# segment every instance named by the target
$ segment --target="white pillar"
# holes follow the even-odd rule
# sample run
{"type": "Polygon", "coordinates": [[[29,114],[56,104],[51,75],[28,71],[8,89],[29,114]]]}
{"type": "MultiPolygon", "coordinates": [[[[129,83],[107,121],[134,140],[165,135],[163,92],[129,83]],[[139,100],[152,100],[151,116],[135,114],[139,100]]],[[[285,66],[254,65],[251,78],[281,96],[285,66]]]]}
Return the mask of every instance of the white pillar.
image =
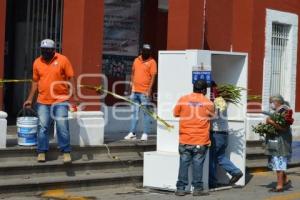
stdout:
{"type": "Polygon", "coordinates": [[[0,131],[1,129],[0,134],[0,148],[6,148],[6,144],[7,132],[7,119],[6,121],[7,116],[8,116],[6,112],[0,111],[0,131]]]}

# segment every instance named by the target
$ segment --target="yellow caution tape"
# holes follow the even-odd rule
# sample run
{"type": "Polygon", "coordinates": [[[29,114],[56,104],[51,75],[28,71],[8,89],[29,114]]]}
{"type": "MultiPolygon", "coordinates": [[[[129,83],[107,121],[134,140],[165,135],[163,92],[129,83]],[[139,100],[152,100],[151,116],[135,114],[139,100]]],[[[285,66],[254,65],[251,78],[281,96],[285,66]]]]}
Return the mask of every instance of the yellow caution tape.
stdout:
{"type": "Polygon", "coordinates": [[[32,80],[30,79],[24,79],[20,80],[14,79],[0,79],[0,83],[15,83],[28,82],[32,82],[32,80]]]}
{"type": "Polygon", "coordinates": [[[142,109],[143,111],[154,119],[158,121],[164,125],[169,131],[175,127],[169,124],[164,120],[161,118],[155,113],[149,110],[144,106],[133,101],[127,98],[109,91],[102,88],[102,86],[83,85],[82,85],[79,86],[83,88],[95,90],[97,92],[103,92],[111,95],[115,97],[116,98],[123,100],[130,103],[130,104],[135,105],[142,109]]]}
{"type": "MultiPolygon", "coordinates": [[[[116,98],[123,100],[137,106],[143,110],[143,111],[154,119],[158,121],[164,125],[169,131],[175,127],[171,125],[161,118],[155,113],[149,110],[144,106],[133,101],[127,98],[109,91],[102,88],[102,86],[83,85],[80,85],[80,87],[94,90],[99,93],[102,92],[106,93],[115,97],[116,98]]],[[[5,83],[19,83],[32,82],[32,80],[30,79],[24,79],[20,80],[14,79],[0,79],[0,86],[1,86],[5,83]]]]}
{"type": "Polygon", "coordinates": [[[30,79],[20,79],[22,80],[14,79],[0,79],[0,86],[3,86],[4,83],[19,83],[32,82],[32,80],[30,79]]]}

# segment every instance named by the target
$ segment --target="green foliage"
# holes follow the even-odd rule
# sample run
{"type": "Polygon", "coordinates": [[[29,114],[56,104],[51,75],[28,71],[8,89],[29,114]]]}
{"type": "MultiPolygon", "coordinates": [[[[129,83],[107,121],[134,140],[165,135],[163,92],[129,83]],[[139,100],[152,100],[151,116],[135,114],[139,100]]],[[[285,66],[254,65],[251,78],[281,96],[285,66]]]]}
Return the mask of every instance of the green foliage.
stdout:
{"type": "Polygon", "coordinates": [[[273,126],[269,124],[263,123],[259,123],[258,125],[254,126],[252,126],[252,128],[253,132],[254,132],[260,135],[261,136],[266,137],[266,135],[276,135],[277,133],[277,132],[274,126],[273,126]]]}
{"type": "Polygon", "coordinates": [[[244,90],[245,90],[245,88],[239,87],[229,84],[222,84],[217,86],[218,95],[222,97],[225,101],[235,104],[239,104],[241,100],[241,91],[244,90]]]}

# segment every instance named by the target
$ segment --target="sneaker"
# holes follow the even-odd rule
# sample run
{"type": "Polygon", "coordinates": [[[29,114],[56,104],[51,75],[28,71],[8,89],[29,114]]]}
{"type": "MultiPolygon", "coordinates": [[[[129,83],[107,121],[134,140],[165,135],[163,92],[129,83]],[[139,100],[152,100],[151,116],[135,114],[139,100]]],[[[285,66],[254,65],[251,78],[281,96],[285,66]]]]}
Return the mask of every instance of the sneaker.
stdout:
{"type": "Polygon", "coordinates": [[[204,191],[205,190],[199,189],[194,189],[193,193],[191,194],[194,196],[205,196],[209,195],[209,193],[204,191]]]}
{"type": "Polygon", "coordinates": [[[64,153],[63,156],[63,162],[66,163],[71,163],[72,161],[70,153],[64,153]]]}
{"type": "Polygon", "coordinates": [[[134,133],[130,132],[127,136],[124,137],[125,140],[136,140],[136,135],[134,133]]]}
{"type": "Polygon", "coordinates": [[[145,133],[143,133],[141,137],[141,141],[147,141],[148,139],[148,135],[145,133]]]}
{"type": "Polygon", "coordinates": [[[244,173],[240,172],[237,174],[233,175],[229,182],[230,185],[232,185],[236,183],[243,175],[243,174],[244,173]]]}
{"type": "Polygon", "coordinates": [[[45,162],[46,161],[45,156],[46,156],[45,153],[38,153],[37,160],[39,162],[45,162]]]}
{"type": "Polygon", "coordinates": [[[187,193],[183,190],[176,190],[175,193],[176,196],[185,196],[186,194],[187,193]]]}

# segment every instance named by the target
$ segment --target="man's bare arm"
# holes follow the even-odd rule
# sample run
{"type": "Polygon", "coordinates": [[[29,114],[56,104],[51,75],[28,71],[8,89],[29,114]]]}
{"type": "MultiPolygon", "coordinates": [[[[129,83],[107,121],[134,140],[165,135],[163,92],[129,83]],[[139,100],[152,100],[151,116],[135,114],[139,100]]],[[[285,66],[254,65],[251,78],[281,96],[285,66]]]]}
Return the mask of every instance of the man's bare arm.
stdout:
{"type": "Polygon", "coordinates": [[[37,82],[33,81],[32,82],[31,89],[29,95],[27,99],[24,103],[23,105],[24,107],[28,106],[32,106],[32,104],[33,98],[37,90],[38,86],[37,82]]]}

